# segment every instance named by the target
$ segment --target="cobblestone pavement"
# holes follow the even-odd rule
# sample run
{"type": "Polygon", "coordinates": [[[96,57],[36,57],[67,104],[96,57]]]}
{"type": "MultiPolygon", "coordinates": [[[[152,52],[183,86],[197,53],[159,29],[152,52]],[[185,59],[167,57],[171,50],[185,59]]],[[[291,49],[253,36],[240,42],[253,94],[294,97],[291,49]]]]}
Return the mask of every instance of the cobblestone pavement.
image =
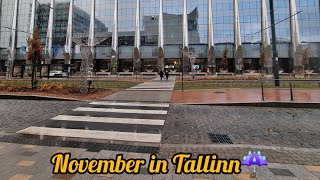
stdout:
{"type": "Polygon", "coordinates": [[[242,107],[223,107],[201,106],[177,105],[171,105],[163,133],[162,144],[213,144],[209,137],[209,133],[228,135],[234,144],[243,144],[258,145],[275,146],[299,148],[320,148],[320,109],[297,109],[242,107]]]}
{"type": "Polygon", "coordinates": [[[0,132],[13,133],[28,127],[31,125],[34,125],[38,123],[42,123],[53,117],[71,110],[82,105],[87,104],[86,102],[61,101],[43,101],[21,100],[8,100],[0,99],[0,132]]]}
{"type": "MultiPolygon", "coordinates": [[[[148,160],[150,155],[148,154],[141,154],[111,151],[90,152],[85,149],[79,149],[41,146],[27,145],[5,143],[0,143],[0,177],[4,180],[27,180],[32,179],[37,180],[56,179],[77,180],[84,179],[89,180],[104,179],[115,180],[119,179],[138,180],[158,180],[173,180],[177,179],[190,180],[230,180],[247,180],[253,171],[252,167],[248,168],[243,166],[241,174],[237,175],[209,175],[178,175],[174,174],[174,165],[169,164],[169,174],[154,175],[148,174],[147,170],[148,164],[142,167],[139,175],[127,175],[129,174],[113,175],[109,174],[107,175],[77,174],[73,175],[68,174],[64,175],[56,175],[52,174],[53,166],[50,162],[51,157],[56,153],[71,153],[72,158],[107,159],[115,159],[116,154],[123,154],[126,159],[132,159],[143,158],[148,160]]],[[[316,180],[320,179],[320,166],[307,166],[291,164],[270,163],[268,167],[257,167],[257,180],[275,179],[282,180],[288,179],[299,180],[316,180]]],[[[170,162],[170,158],[166,160],[170,162]]]]}
{"type": "Polygon", "coordinates": [[[265,146],[243,145],[199,145],[181,144],[177,145],[169,144],[164,144],[160,151],[160,157],[171,157],[176,154],[182,152],[192,153],[194,157],[200,154],[217,154],[220,158],[229,159],[242,159],[244,155],[245,155],[250,151],[257,151],[255,152],[261,151],[268,159],[269,163],[291,164],[302,165],[309,165],[320,166],[320,149],[296,148],[291,148],[271,146],[265,146]]]}

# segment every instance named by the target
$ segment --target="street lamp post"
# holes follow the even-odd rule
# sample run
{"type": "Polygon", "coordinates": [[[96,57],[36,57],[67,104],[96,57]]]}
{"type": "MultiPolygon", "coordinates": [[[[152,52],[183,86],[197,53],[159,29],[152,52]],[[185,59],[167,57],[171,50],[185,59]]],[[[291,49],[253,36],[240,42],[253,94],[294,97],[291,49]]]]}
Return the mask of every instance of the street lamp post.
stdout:
{"type": "Polygon", "coordinates": [[[272,39],[273,57],[273,70],[275,81],[275,86],[279,87],[280,86],[280,82],[278,62],[278,54],[276,42],[276,38],[275,21],[274,8],[274,4],[273,0],[269,0],[270,2],[270,11],[271,21],[272,39]]]}
{"type": "Polygon", "coordinates": [[[181,47],[179,47],[180,54],[181,58],[179,59],[181,59],[181,63],[180,63],[182,67],[181,69],[182,71],[182,91],[184,91],[184,56],[183,51],[181,47]]]}

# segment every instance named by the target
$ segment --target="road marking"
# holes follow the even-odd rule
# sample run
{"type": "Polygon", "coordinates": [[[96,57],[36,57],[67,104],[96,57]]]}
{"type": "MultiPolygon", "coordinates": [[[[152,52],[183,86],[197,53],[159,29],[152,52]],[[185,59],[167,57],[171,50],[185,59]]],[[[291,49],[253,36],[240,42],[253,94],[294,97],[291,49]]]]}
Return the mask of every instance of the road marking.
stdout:
{"type": "Polygon", "coordinates": [[[173,89],[127,89],[127,91],[173,91],[173,89]]]}
{"type": "Polygon", "coordinates": [[[94,105],[101,105],[118,106],[136,106],[141,107],[139,106],[146,107],[161,107],[168,108],[171,106],[168,104],[158,104],[144,103],[140,103],[130,102],[126,103],[114,102],[103,101],[99,102],[93,102],[89,104],[94,105]]]}
{"type": "Polygon", "coordinates": [[[159,86],[160,87],[156,86],[142,86],[138,87],[133,87],[130,89],[171,89],[175,88],[172,86],[168,87],[170,86],[167,87],[159,86]]]}
{"type": "Polygon", "coordinates": [[[102,108],[88,108],[80,107],[73,110],[74,111],[94,112],[102,112],[115,113],[132,114],[144,114],[161,115],[166,115],[167,113],[167,111],[159,110],[143,110],[125,109],[120,109],[102,108]]]}
{"type": "Polygon", "coordinates": [[[140,125],[149,125],[164,126],[165,122],[165,120],[161,120],[143,119],[138,119],[120,118],[108,118],[96,117],[78,116],[72,116],[60,115],[51,119],[53,120],[62,121],[87,122],[107,123],[125,124],[140,125]]]}
{"type": "Polygon", "coordinates": [[[148,143],[160,143],[161,141],[161,135],[159,134],[155,134],[135,133],[121,132],[103,131],[87,130],[67,129],[57,128],[35,127],[32,126],[16,133],[22,134],[50,136],[61,137],[81,138],[92,139],[109,140],[124,141],[143,142],[148,143]]]}

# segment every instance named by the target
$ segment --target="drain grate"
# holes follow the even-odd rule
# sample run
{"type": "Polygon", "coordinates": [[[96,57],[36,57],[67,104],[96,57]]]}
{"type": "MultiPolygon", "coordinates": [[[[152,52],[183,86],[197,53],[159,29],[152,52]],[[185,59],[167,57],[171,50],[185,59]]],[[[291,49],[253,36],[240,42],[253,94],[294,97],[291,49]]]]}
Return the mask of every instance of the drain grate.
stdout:
{"type": "Polygon", "coordinates": [[[217,92],[214,93],[216,94],[225,94],[225,92],[219,91],[217,92]]]}
{"type": "Polygon", "coordinates": [[[218,134],[209,133],[209,137],[213,143],[218,144],[233,144],[232,140],[230,139],[228,135],[218,134]]]}

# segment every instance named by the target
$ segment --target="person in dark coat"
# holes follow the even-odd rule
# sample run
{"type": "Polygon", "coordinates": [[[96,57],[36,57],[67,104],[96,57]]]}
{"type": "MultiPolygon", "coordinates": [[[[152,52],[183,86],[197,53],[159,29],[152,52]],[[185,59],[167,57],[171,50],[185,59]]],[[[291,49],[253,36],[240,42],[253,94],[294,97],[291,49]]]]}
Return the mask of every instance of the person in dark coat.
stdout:
{"type": "Polygon", "coordinates": [[[166,80],[168,80],[170,75],[169,74],[168,70],[167,72],[166,70],[165,77],[166,75],[166,80]]]}
{"type": "Polygon", "coordinates": [[[162,82],[163,79],[164,77],[164,72],[161,70],[159,74],[162,82]]]}

